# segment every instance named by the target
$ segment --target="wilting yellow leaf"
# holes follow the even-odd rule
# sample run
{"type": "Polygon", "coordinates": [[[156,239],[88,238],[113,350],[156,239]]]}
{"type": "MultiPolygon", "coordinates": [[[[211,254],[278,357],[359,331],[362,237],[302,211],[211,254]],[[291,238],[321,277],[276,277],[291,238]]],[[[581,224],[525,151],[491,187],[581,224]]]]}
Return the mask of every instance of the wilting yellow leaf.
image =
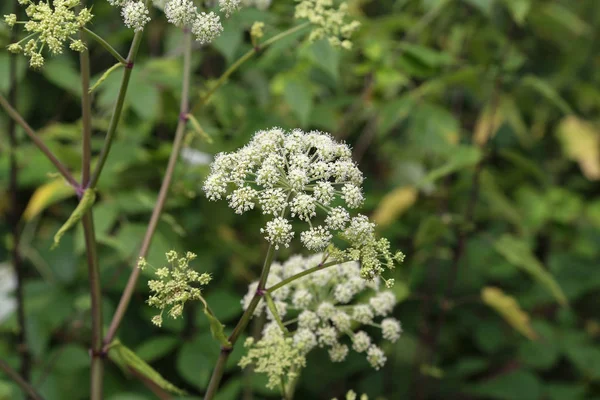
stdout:
{"type": "Polygon", "coordinates": [[[37,188],[30,200],[23,214],[23,218],[25,221],[29,221],[51,205],[57,202],[67,198],[75,194],[74,190],[69,186],[65,182],[62,178],[60,178],[47,183],[37,188]]]}
{"type": "Polygon", "coordinates": [[[415,203],[418,193],[416,188],[411,186],[407,186],[401,187],[395,189],[386,195],[384,197],[375,211],[373,217],[374,222],[381,226],[386,226],[395,221],[398,217],[415,203]]]}
{"type": "Polygon", "coordinates": [[[505,119],[501,107],[497,104],[489,103],[483,110],[479,116],[475,127],[473,140],[477,145],[482,146],[492,137],[493,137],[504,121],[505,119]]]}
{"type": "Polygon", "coordinates": [[[600,131],[590,123],[573,116],[568,116],[563,119],[559,125],[556,133],[562,144],[566,156],[573,160],[578,162],[583,174],[590,180],[600,180],[600,131]]]}
{"type": "Polygon", "coordinates": [[[482,289],[481,295],[483,302],[495,310],[517,331],[531,340],[537,340],[537,333],[531,327],[528,314],[522,310],[516,300],[512,297],[506,294],[498,288],[494,287],[486,287],[482,289]]]}

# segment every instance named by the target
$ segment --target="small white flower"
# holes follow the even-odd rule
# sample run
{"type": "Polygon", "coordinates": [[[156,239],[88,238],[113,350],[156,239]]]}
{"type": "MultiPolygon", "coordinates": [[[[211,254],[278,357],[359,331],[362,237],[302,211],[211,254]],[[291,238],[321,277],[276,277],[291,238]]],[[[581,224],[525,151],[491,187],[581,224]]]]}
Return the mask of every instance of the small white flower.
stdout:
{"type": "Polygon", "coordinates": [[[380,348],[375,345],[371,345],[367,352],[367,360],[375,370],[378,370],[386,364],[387,358],[384,353],[380,348]]]}
{"type": "Polygon", "coordinates": [[[332,317],[335,312],[335,308],[332,303],[326,302],[322,302],[318,307],[316,312],[319,317],[324,320],[326,320],[332,317]]]}
{"type": "Polygon", "coordinates": [[[241,5],[241,0],[219,0],[220,10],[225,13],[227,17],[228,17],[234,12],[240,9],[241,5]]]}
{"type": "Polygon", "coordinates": [[[315,330],[320,321],[318,315],[312,311],[308,310],[304,310],[299,314],[298,319],[298,325],[300,329],[306,329],[311,330],[315,330]]]}
{"type": "Polygon", "coordinates": [[[357,208],[361,206],[364,200],[362,193],[359,187],[349,183],[342,186],[342,196],[345,201],[350,208],[357,208]]]}
{"type": "Polygon", "coordinates": [[[137,32],[142,31],[145,25],[150,21],[149,12],[145,5],[143,1],[129,1],[122,8],[121,12],[125,25],[131,29],[137,32]]]}
{"type": "Polygon", "coordinates": [[[191,26],[197,15],[197,9],[192,0],[171,0],[164,6],[164,11],[168,21],[174,25],[181,28],[184,27],[191,26]]]}
{"type": "Polygon", "coordinates": [[[332,346],[337,344],[337,333],[336,329],[331,326],[325,326],[318,329],[317,332],[318,342],[320,346],[332,346]]]}
{"type": "Polygon", "coordinates": [[[315,334],[311,330],[307,329],[298,329],[293,337],[295,344],[301,347],[304,352],[307,353],[311,350],[317,346],[317,339],[315,334]]]}
{"type": "Polygon", "coordinates": [[[376,315],[381,316],[385,316],[392,312],[393,309],[396,304],[396,298],[394,294],[389,291],[378,293],[378,294],[370,299],[369,302],[374,311],[376,315]]]}
{"type": "Polygon", "coordinates": [[[356,352],[361,353],[365,351],[370,347],[371,343],[371,338],[367,333],[363,331],[359,331],[354,334],[353,339],[353,348],[356,352]]]}
{"type": "Polygon", "coordinates": [[[346,304],[349,303],[352,299],[355,293],[354,289],[351,285],[346,282],[337,284],[334,290],[334,297],[338,303],[346,304]]]}
{"type": "MultiPolygon", "coordinates": [[[[319,181],[316,185],[314,189],[314,195],[316,200],[325,205],[329,205],[331,201],[332,201],[334,197],[335,191],[333,187],[330,182],[324,181],[319,181]]],[[[327,164],[323,163],[319,163],[322,164],[327,164]]]]}
{"type": "Polygon", "coordinates": [[[292,230],[292,226],[287,219],[281,217],[277,217],[271,221],[267,222],[266,227],[261,229],[261,233],[266,233],[265,239],[275,246],[275,249],[279,249],[279,244],[289,248],[289,243],[295,234],[292,230]]]}
{"type": "Polygon", "coordinates": [[[235,210],[236,214],[241,214],[254,208],[255,204],[254,201],[258,194],[256,190],[250,187],[242,187],[232,192],[233,193],[227,196],[229,202],[229,206],[235,210]]]}
{"type": "Polygon", "coordinates": [[[336,328],[341,332],[346,332],[350,330],[351,326],[351,318],[347,313],[343,311],[337,310],[330,318],[336,328]]]}
{"type": "Polygon", "coordinates": [[[223,27],[220,21],[220,17],[213,12],[208,13],[200,12],[192,24],[191,31],[196,36],[196,40],[202,44],[208,44],[215,40],[223,31],[223,27]]]}
{"type": "Polygon", "coordinates": [[[311,228],[307,231],[301,232],[301,241],[308,250],[317,251],[323,250],[324,248],[328,246],[332,238],[332,234],[328,231],[322,226],[321,226],[311,228]]]}
{"type": "Polygon", "coordinates": [[[297,215],[300,220],[308,221],[309,220],[316,215],[316,205],[315,198],[307,194],[298,194],[293,200],[291,204],[291,214],[293,218],[297,215]]]}
{"type": "Polygon", "coordinates": [[[292,303],[294,307],[300,309],[304,309],[308,307],[312,301],[313,300],[313,296],[308,290],[304,289],[298,289],[300,290],[296,290],[294,294],[292,299],[292,303]]]}
{"type": "Polygon", "coordinates": [[[400,338],[402,331],[401,325],[399,321],[393,318],[385,318],[381,323],[382,330],[382,334],[383,338],[392,342],[392,343],[396,341],[400,338]]]}
{"type": "Polygon", "coordinates": [[[259,194],[259,202],[262,208],[264,214],[279,215],[285,208],[287,204],[287,198],[286,194],[283,189],[279,188],[275,188],[273,189],[267,189],[259,194]]]}
{"type": "Polygon", "coordinates": [[[374,315],[372,310],[370,306],[365,304],[356,305],[353,309],[353,314],[352,318],[358,322],[365,324],[369,324],[372,322],[374,315]]]}
{"type": "Polygon", "coordinates": [[[344,208],[340,207],[336,207],[331,210],[325,221],[331,230],[343,230],[350,219],[350,215],[344,208]]]}
{"type": "Polygon", "coordinates": [[[332,362],[341,362],[345,360],[347,356],[349,351],[348,347],[344,344],[335,343],[331,348],[330,347],[329,354],[330,358],[332,362]]]}

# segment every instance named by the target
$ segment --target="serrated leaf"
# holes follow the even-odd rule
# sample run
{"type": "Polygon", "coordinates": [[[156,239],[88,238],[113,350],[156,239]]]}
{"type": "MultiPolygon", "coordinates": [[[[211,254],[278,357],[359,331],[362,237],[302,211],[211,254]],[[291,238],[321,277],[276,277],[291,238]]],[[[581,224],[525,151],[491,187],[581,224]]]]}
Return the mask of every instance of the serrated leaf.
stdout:
{"type": "Polygon", "coordinates": [[[600,131],[594,125],[575,116],[566,116],[560,123],[556,131],[557,136],[561,142],[564,152],[568,158],[578,162],[583,173],[589,180],[600,180],[600,131]]]}
{"type": "Polygon", "coordinates": [[[184,390],[178,388],[165,379],[155,370],[131,350],[125,346],[118,340],[114,340],[109,349],[109,358],[123,369],[125,370],[132,369],[146,378],[150,380],[158,386],[163,389],[176,394],[187,394],[184,390]]]}
{"type": "Polygon", "coordinates": [[[415,203],[418,193],[417,188],[410,186],[403,187],[400,187],[393,190],[384,196],[374,213],[373,217],[373,221],[380,226],[384,227],[392,223],[415,203]]]}
{"type": "Polygon", "coordinates": [[[29,221],[38,215],[48,207],[53,204],[74,195],[75,193],[72,187],[65,183],[64,179],[60,178],[47,183],[37,188],[30,200],[23,214],[23,218],[25,221],[29,221]]]}
{"type": "Polygon", "coordinates": [[[568,301],[561,288],[554,278],[544,267],[531,251],[525,242],[522,240],[507,234],[505,234],[494,243],[494,247],[500,254],[504,256],[507,261],[516,266],[521,268],[531,275],[535,279],[549,290],[558,302],[564,306],[568,305],[568,301]]]}
{"type": "Polygon", "coordinates": [[[537,340],[537,335],[531,326],[529,316],[520,307],[516,300],[512,297],[507,295],[500,289],[495,287],[486,287],[481,290],[481,295],[483,302],[495,310],[517,331],[531,340],[537,340]]]}

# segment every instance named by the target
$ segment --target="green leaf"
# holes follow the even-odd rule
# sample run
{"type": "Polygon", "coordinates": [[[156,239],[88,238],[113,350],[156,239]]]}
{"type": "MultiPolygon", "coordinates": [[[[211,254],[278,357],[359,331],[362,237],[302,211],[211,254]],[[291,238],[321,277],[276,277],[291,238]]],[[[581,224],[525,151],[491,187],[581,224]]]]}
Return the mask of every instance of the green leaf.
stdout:
{"type": "Polygon", "coordinates": [[[520,25],[523,25],[528,14],[531,8],[531,0],[503,0],[506,7],[507,7],[516,23],[520,25]]]}
{"type": "Polygon", "coordinates": [[[308,84],[295,79],[286,81],[283,94],[286,101],[298,118],[302,126],[305,126],[308,122],[313,105],[313,98],[308,84]]]}
{"type": "Polygon", "coordinates": [[[159,336],[158,337],[154,337],[144,342],[135,349],[135,352],[140,358],[149,363],[166,355],[176,348],[179,342],[176,336],[159,336]]]}
{"type": "Polygon", "coordinates": [[[124,370],[132,369],[154,383],[161,388],[175,394],[186,394],[186,392],[178,388],[166,380],[155,370],[131,350],[125,346],[116,338],[110,345],[109,354],[109,358],[124,370]]]}
{"type": "Polygon", "coordinates": [[[95,201],[96,197],[96,193],[95,189],[89,188],[85,190],[85,191],[78,205],[75,209],[71,215],[63,225],[54,236],[54,240],[53,249],[59,244],[60,240],[64,234],[78,222],[93,205],[95,201]]]}
{"type": "Polygon", "coordinates": [[[539,400],[543,388],[542,384],[536,376],[528,371],[519,370],[507,373],[478,384],[471,385],[467,392],[470,394],[478,395],[486,398],[502,400],[539,400]]]}
{"type": "Polygon", "coordinates": [[[479,148],[471,146],[458,146],[450,153],[450,159],[443,165],[430,171],[421,182],[419,186],[436,181],[441,178],[463,169],[475,166],[482,158],[482,154],[479,148]]]}
{"type": "Polygon", "coordinates": [[[81,97],[81,81],[80,76],[67,57],[63,56],[64,57],[57,57],[49,59],[42,70],[45,77],[51,82],[60,88],[63,89],[77,97],[81,97]]]}
{"type": "Polygon", "coordinates": [[[211,332],[213,338],[219,342],[222,347],[231,347],[231,343],[228,339],[224,332],[224,326],[212,312],[208,306],[205,300],[201,298],[204,308],[204,315],[208,318],[211,332]]]}
{"type": "Polygon", "coordinates": [[[494,248],[510,263],[522,269],[528,273],[548,290],[562,306],[568,306],[568,301],[560,286],[549,272],[544,267],[531,251],[527,245],[523,240],[507,234],[499,238],[494,244],[494,248]]]}
{"type": "Polygon", "coordinates": [[[549,83],[542,79],[532,75],[528,75],[521,80],[521,83],[525,86],[535,90],[553,104],[557,107],[565,114],[571,114],[574,112],[569,105],[560,95],[549,83]]]}
{"type": "Polygon", "coordinates": [[[326,72],[336,81],[338,80],[339,74],[340,50],[331,46],[328,41],[323,39],[314,42],[310,47],[311,53],[310,53],[312,61],[326,72]]]}

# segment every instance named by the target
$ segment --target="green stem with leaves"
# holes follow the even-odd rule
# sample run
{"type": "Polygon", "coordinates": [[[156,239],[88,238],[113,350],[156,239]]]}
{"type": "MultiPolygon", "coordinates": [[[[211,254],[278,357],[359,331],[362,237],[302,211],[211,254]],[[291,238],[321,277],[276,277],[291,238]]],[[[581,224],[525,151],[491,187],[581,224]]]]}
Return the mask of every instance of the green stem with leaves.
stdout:
{"type": "Polygon", "coordinates": [[[275,256],[276,251],[274,246],[270,245],[267,252],[256,291],[248,307],[242,315],[229,338],[230,347],[222,347],[220,355],[214,368],[204,400],[209,400],[213,399],[217,392],[223,375],[225,366],[233,347],[241,334],[245,329],[265,292],[268,275],[275,256]]]}
{"type": "MultiPolygon", "coordinates": [[[[185,44],[183,65],[184,63],[184,70],[182,82],[182,94],[180,106],[180,115],[170,156],[167,167],[153,211],[137,258],[146,256],[165,204],[181,149],[183,145],[189,107],[189,92],[192,70],[191,72],[192,38],[190,32],[184,32],[184,38],[185,44]]],[[[141,269],[134,267],[131,273],[125,289],[122,295],[104,340],[104,347],[106,350],[114,338],[127,309],[132,296],[135,290],[136,283],[141,269]]]]}

